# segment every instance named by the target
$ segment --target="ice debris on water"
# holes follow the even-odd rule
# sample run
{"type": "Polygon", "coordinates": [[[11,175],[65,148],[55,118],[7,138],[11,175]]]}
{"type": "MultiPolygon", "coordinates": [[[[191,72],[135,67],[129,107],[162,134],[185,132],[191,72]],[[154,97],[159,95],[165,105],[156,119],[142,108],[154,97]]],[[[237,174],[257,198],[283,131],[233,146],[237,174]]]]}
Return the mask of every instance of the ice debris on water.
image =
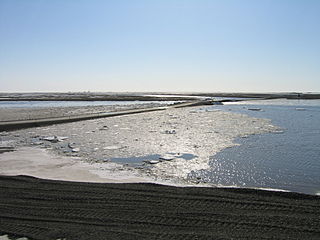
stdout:
{"type": "Polygon", "coordinates": [[[166,161],[170,161],[176,158],[175,157],[174,155],[163,155],[165,156],[161,156],[159,159],[166,161]]]}
{"type": "Polygon", "coordinates": [[[61,136],[59,137],[60,136],[57,137],[59,142],[63,141],[69,138],[67,137],[61,136]]]}
{"type": "Polygon", "coordinates": [[[156,164],[160,162],[161,161],[155,160],[150,160],[149,163],[152,164],[156,164]]]}
{"type": "Polygon", "coordinates": [[[285,132],[282,130],[274,130],[273,133],[276,134],[283,134],[285,132]]]}
{"type": "Polygon", "coordinates": [[[307,109],[303,108],[295,108],[295,110],[300,111],[305,111],[307,109]]]}
{"type": "Polygon", "coordinates": [[[260,108],[248,108],[248,110],[253,111],[262,111],[262,109],[260,108]]]}
{"type": "Polygon", "coordinates": [[[41,139],[54,143],[61,142],[67,139],[68,139],[68,137],[58,136],[47,136],[49,137],[45,137],[41,139]]]}
{"type": "Polygon", "coordinates": [[[58,140],[57,136],[50,136],[48,137],[44,137],[43,140],[48,141],[53,143],[57,143],[58,141],[58,140]]]}
{"type": "Polygon", "coordinates": [[[80,148],[76,147],[75,147],[74,143],[68,143],[68,147],[70,148],[72,152],[79,152],[80,150],[80,148]]]}
{"type": "Polygon", "coordinates": [[[70,148],[74,148],[75,146],[74,147],[75,143],[68,143],[68,147],[70,148]]]}
{"type": "Polygon", "coordinates": [[[73,147],[72,152],[79,152],[80,150],[80,148],[74,148],[73,147]]]}
{"type": "MultiPolygon", "coordinates": [[[[13,240],[13,238],[10,238],[8,235],[3,235],[1,236],[0,234],[0,240],[13,240]]],[[[19,238],[14,238],[16,240],[30,240],[26,237],[21,237],[19,238]]],[[[65,240],[63,239],[56,239],[59,240],[65,240]]]]}
{"type": "Polygon", "coordinates": [[[116,150],[122,148],[121,146],[113,145],[111,146],[107,146],[102,149],[106,150],[116,150]]]}
{"type": "Polygon", "coordinates": [[[102,130],[108,130],[109,129],[107,125],[102,126],[99,130],[101,131],[102,130]]]}
{"type": "Polygon", "coordinates": [[[144,162],[151,164],[156,164],[160,162],[159,160],[144,160],[144,162]]]}
{"type": "Polygon", "coordinates": [[[176,134],[176,130],[172,129],[174,130],[166,130],[165,129],[164,134],[176,134]]]}

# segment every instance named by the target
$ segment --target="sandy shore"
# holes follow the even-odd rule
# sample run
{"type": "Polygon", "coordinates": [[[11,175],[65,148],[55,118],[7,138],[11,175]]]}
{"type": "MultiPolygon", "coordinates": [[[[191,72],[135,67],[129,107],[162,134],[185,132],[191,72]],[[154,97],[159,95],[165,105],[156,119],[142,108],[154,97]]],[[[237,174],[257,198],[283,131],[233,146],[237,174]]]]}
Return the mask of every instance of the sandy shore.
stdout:
{"type": "Polygon", "coordinates": [[[44,149],[28,147],[23,147],[11,152],[7,152],[0,154],[0,175],[27,175],[42,178],[57,180],[61,180],[83,182],[117,183],[128,183],[151,182],[151,179],[141,177],[131,171],[123,169],[122,165],[114,163],[90,163],[82,161],[77,157],[68,157],[55,154],[49,152],[44,149]]]}
{"type": "Polygon", "coordinates": [[[316,196],[288,193],[273,192],[243,189],[196,188],[181,188],[150,184],[102,184],[69,182],[45,180],[23,176],[12,177],[0,176],[0,232],[4,234],[14,234],[32,239],[47,240],[58,239],[152,239],[320,239],[320,198],[316,196]]]}

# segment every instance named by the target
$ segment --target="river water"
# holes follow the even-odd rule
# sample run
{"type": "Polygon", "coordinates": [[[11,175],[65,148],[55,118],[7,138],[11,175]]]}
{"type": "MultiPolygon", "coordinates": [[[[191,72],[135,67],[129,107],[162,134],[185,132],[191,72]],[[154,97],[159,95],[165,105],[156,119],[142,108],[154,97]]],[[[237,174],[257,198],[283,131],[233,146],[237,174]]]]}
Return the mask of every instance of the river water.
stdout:
{"type": "Polygon", "coordinates": [[[256,101],[220,106],[218,107],[223,111],[228,111],[246,114],[254,117],[271,119],[273,124],[281,127],[283,131],[275,133],[270,133],[250,136],[247,138],[241,138],[236,140],[239,146],[226,149],[211,157],[210,164],[210,169],[190,173],[190,177],[196,177],[203,179],[204,181],[218,185],[228,186],[268,188],[280,189],[311,194],[320,194],[320,100],[269,100],[267,101],[256,101]]]}

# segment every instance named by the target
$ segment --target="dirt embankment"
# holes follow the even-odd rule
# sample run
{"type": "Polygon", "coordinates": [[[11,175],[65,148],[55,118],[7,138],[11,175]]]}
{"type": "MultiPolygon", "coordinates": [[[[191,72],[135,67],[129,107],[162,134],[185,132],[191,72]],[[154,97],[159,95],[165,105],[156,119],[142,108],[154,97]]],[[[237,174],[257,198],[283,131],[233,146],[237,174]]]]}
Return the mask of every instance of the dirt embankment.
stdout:
{"type": "Polygon", "coordinates": [[[41,240],[62,238],[79,240],[86,239],[272,239],[320,239],[320,198],[316,196],[279,192],[272,192],[257,190],[237,189],[201,188],[182,188],[150,184],[107,184],[81,183],[45,180],[23,176],[10,177],[6,176],[0,176],[0,233],[13,234],[41,240]]]}

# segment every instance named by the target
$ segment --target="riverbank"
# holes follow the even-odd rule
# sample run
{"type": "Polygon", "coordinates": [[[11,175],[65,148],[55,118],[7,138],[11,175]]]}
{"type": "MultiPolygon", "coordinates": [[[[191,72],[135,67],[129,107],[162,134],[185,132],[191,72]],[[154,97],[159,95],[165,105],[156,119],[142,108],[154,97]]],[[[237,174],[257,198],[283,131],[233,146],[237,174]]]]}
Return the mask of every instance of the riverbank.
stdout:
{"type": "Polygon", "coordinates": [[[82,183],[46,180],[24,176],[0,176],[0,232],[4,234],[13,234],[39,240],[66,239],[159,239],[292,239],[320,239],[320,197],[293,193],[286,193],[244,189],[212,188],[195,188],[188,187],[182,188],[151,184],[104,184],[82,183]]]}

